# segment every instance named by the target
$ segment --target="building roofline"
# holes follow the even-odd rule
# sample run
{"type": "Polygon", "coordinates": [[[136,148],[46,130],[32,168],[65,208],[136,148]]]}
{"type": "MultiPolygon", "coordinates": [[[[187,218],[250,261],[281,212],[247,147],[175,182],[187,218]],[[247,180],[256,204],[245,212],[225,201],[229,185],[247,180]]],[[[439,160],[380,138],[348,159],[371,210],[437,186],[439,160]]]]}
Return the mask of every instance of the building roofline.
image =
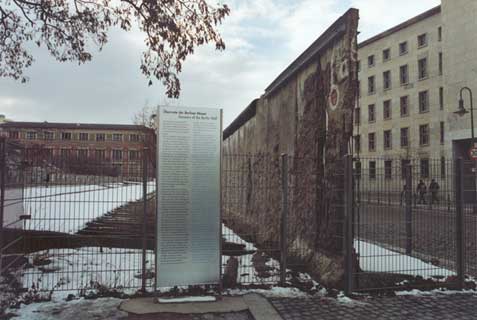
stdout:
{"type": "Polygon", "coordinates": [[[372,37],[358,44],[358,50],[388,36],[401,30],[411,26],[419,22],[435,15],[441,13],[441,6],[439,5],[421,14],[410,19],[391,28],[372,37]]]}
{"type": "Polygon", "coordinates": [[[12,121],[8,121],[10,122],[1,123],[0,127],[7,128],[15,128],[48,129],[82,129],[109,130],[131,130],[144,131],[148,129],[147,127],[140,125],[113,124],[84,123],[68,123],[46,122],[34,122],[12,121]]]}
{"type": "Polygon", "coordinates": [[[287,82],[289,78],[293,76],[303,68],[307,66],[318,55],[332,43],[333,43],[335,39],[343,34],[346,30],[346,16],[353,14],[357,14],[358,10],[359,9],[351,8],[340,17],[322,34],[297,58],[282,72],[279,75],[265,90],[264,96],[267,96],[271,94],[277,89],[287,82]]]}
{"type": "Polygon", "coordinates": [[[257,103],[259,99],[254,99],[239,115],[223,132],[223,140],[227,139],[229,137],[239,129],[247,122],[256,115],[256,109],[257,103]]]}

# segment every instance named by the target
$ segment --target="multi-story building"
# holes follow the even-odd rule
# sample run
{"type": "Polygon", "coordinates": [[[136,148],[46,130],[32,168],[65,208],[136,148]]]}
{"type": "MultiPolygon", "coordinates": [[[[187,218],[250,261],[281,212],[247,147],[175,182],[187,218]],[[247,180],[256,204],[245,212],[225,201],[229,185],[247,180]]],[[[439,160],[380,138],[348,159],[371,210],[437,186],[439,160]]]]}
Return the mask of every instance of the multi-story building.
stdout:
{"type": "Polygon", "coordinates": [[[135,125],[105,124],[65,123],[33,122],[23,122],[9,121],[0,124],[0,130],[8,139],[19,143],[24,146],[27,155],[31,157],[39,156],[62,161],[80,161],[104,165],[108,164],[115,168],[118,173],[129,174],[132,168],[137,169],[141,159],[141,153],[144,147],[152,138],[154,133],[149,129],[143,126],[135,125]]]}
{"type": "MultiPolygon", "coordinates": [[[[371,159],[365,166],[383,168],[390,173],[395,166],[392,161],[404,162],[408,159],[418,159],[420,176],[425,179],[437,176],[445,176],[446,160],[461,157],[468,159],[471,146],[471,130],[469,113],[462,117],[455,113],[459,105],[459,92],[462,87],[468,87],[477,94],[477,5],[477,0],[442,0],[442,5],[434,8],[375,36],[359,44],[358,55],[359,85],[359,101],[355,110],[354,153],[363,159],[371,159]],[[430,162],[434,159],[441,164],[439,169],[430,170],[430,162]],[[378,160],[370,158],[382,158],[378,160]]],[[[464,99],[467,110],[471,109],[469,97],[465,90],[464,99]]]]}

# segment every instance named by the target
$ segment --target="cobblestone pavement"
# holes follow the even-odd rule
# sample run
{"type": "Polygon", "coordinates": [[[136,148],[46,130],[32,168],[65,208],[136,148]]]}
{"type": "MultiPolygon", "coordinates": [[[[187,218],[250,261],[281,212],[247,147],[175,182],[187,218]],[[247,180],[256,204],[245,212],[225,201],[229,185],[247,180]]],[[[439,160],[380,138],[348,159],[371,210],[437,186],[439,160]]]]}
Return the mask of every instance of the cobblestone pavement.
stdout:
{"type": "Polygon", "coordinates": [[[254,320],[248,311],[242,312],[236,312],[217,314],[198,314],[192,315],[172,314],[168,314],[164,313],[160,314],[152,314],[139,316],[137,315],[129,315],[128,320],[254,320]]]}
{"type": "Polygon", "coordinates": [[[408,319],[431,320],[456,320],[477,319],[477,295],[471,294],[454,294],[452,295],[412,296],[380,297],[376,297],[350,301],[347,298],[343,299],[334,299],[318,297],[305,299],[275,298],[269,299],[282,316],[284,320],[307,320],[311,319],[316,320],[371,320],[375,319],[386,320],[393,320],[397,319],[402,320],[408,319]]]}

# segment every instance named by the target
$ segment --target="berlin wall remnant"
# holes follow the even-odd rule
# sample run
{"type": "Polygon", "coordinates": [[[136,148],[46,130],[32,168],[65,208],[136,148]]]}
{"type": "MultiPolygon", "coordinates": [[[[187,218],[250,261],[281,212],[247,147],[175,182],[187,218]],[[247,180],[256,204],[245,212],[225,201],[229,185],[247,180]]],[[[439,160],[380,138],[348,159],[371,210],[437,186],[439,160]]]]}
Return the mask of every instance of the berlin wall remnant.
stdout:
{"type": "Polygon", "coordinates": [[[343,188],[344,182],[342,157],[348,153],[353,130],[353,112],[357,97],[357,29],[359,17],[358,10],[350,9],[329,28],[285,70],[271,84],[260,98],[253,101],[225,131],[223,144],[225,185],[235,184],[241,192],[224,194],[224,218],[235,229],[253,235],[257,244],[280,243],[280,210],[281,196],[279,155],[286,152],[291,158],[289,177],[291,182],[288,236],[289,257],[299,259],[325,286],[342,287],[343,271],[343,225],[344,205],[343,188]]]}

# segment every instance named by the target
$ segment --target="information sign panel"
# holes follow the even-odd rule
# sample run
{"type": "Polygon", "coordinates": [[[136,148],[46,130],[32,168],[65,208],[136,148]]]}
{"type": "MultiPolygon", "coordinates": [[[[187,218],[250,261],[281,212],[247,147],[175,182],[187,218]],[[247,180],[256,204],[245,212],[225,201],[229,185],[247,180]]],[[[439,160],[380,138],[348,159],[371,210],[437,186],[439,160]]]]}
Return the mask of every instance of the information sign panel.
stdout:
{"type": "Polygon", "coordinates": [[[220,173],[222,126],[222,112],[218,109],[175,107],[158,107],[158,169],[157,226],[156,263],[157,287],[166,287],[180,285],[215,284],[220,283],[220,243],[221,239],[220,202],[220,173]]]}

